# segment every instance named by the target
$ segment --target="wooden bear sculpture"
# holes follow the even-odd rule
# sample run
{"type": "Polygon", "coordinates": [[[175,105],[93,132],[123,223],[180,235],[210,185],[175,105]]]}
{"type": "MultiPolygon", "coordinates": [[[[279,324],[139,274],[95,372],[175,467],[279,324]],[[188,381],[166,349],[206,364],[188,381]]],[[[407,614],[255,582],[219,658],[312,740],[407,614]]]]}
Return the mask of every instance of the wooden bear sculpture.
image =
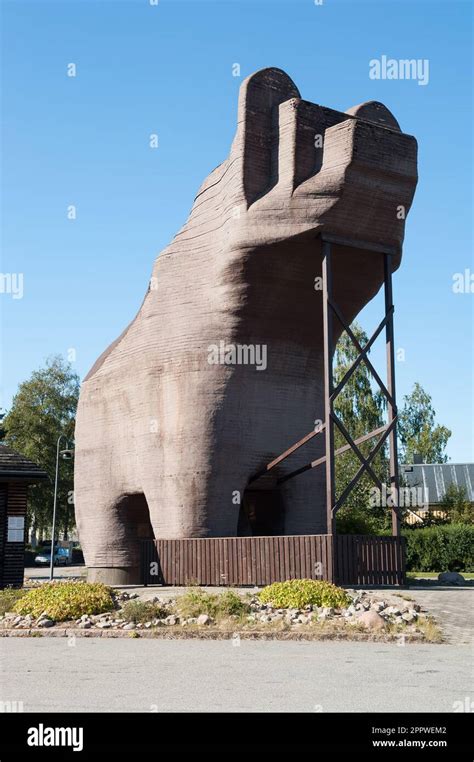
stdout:
{"type": "MultiPolygon", "coordinates": [[[[236,134],[227,159],[209,174],[198,192],[186,224],[156,260],[150,284],[139,312],[119,338],[99,357],[82,384],[76,429],[75,500],[78,529],[90,578],[119,583],[139,581],[139,537],[172,538],[226,536],[247,533],[305,534],[326,532],[324,469],[311,470],[285,484],[277,497],[264,485],[248,502],[247,516],[243,516],[244,494],[250,477],[324,418],[321,292],[314,286],[321,274],[321,232],[352,243],[334,247],[334,286],[337,302],[349,322],[379,290],[383,280],[382,257],[361,242],[394,247],[394,268],[400,261],[405,221],[417,182],[416,139],[401,132],[397,121],[381,103],[371,102],[340,112],[302,100],[294,83],[282,70],[271,68],[254,73],[241,85],[236,134]]],[[[311,452],[295,453],[292,468],[321,454],[322,437],[314,437],[311,452]]]]}

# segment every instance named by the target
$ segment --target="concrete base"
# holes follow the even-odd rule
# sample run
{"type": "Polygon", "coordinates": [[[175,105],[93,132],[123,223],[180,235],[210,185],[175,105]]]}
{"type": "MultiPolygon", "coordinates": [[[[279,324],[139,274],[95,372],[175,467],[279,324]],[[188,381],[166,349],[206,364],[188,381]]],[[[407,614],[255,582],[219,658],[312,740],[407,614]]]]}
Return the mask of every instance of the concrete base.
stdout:
{"type": "Polygon", "coordinates": [[[120,585],[132,585],[141,584],[141,579],[140,570],[138,566],[135,567],[89,567],[87,571],[87,582],[101,582],[105,584],[116,586],[120,585]]]}

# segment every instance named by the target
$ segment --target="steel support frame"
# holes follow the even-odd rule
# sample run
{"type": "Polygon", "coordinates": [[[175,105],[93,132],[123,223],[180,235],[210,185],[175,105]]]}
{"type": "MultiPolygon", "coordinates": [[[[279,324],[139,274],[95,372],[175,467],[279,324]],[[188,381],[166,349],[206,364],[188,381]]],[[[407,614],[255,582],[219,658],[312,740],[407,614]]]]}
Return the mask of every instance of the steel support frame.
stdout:
{"type": "MultiPolygon", "coordinates": [[[[394,312],[392,282],[392,250],[380,248],[376,250],[383,258],[385,315],[374,333],[364,348],[360,345],[334,300],[332,266],[332,243],[342,243],[345,247],[351,244],[322,236],[322,271],[324,367],[325,436],[326,499],[327,532],[332,535],[336,534],[335,520],[336,514],[365,471],[380,489],[381,484],[370,465],[374,457],[387,440],[389,444],[389,471],[392,517],[392,536],[400,536],[399,483],[396,427],[397,421],[397,412],[395,388],[395,355],[393,318],[394,312]],[[366,439],[381,433],[380,437],[368,457],[364,457],[357,446],[364,438],[356,440],[352,438],[334,412],[334,404],[335,400],[361,362],[364,362],[379,386],[387,401],[387,426],[366,435],[366,439]],[[358,356],[335,389],[333,374],[333,360],[335,345],[333,338],[335,316],[339,321],[358,351],[358,356]],[[353,450],[362,463],[359,469],[337,500],[335,492],[335,455],[349,448],[353,450]],[[383,383],[367,356],[369,349],[385,327],[387,371],[387,384],[383,383]],[[344,448],[334,449],[334,437],[335,425],[340,430],[348,443],[344,448]]],[[[324,459],[320,459],[313,464],[317,465],[324,459]]],[[[360,244],[357,248],[367,248],[360,244]]]]}
{"type": "Polygon", "coordinates": [[[368,473],[379,488],[383,486],[371,467],[371,462],[387,440],[389,445],[389,471],[392,517],[392,536],[400,537],[399,482],[397,444],[397,412],[395,386],[394,312],[392,283],[392,260],[395,250],[363,242],[337,238],[323,234],[321,238],[322,272],[323,351],[324,359],[324,423],[294,444],[256,473],[248,480],[250,484],[268,473],[287,458],[319,434],[325,434],[325,455],[277,479],[279,485],[312,468],[325,464],[326,476],[326,500],[327,534],[331,536],[332,555],[327,574],[329,580],[335,580],[335,556],[336,514],[364,473],[368,473]],[[365,345],[361,346],[334,300],[332,265],[332,244],[364,250],[370,250],[383,257],[385,315],[365,345]],[[385,397],[388,411],[387,424],[354,440],[334,412],[334,402],[362,361],[366,365],[385,397]],[[338,320],[358,351],[356,359],[335,388],[333,375],[334,337],[334,317],[338,320]],[[337,499],[335,488],[335,458],[351,448],[362,463],[356,474],[337,499]],[[386,385],[381,379],[368,357],[368,351],[385,328],[387,374],[386,385]],[[367,458],[362,454],[358,445],[380,435],[367,458]],[[335,450],[335,425],[347,441],[345,445],[335,450]]]}

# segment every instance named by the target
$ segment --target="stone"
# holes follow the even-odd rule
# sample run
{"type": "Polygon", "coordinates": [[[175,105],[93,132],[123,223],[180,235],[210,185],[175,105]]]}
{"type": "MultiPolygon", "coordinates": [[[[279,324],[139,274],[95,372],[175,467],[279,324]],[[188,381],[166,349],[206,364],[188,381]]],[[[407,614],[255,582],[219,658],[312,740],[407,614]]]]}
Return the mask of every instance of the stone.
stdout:
{"type": "Polygon", "coordinates": [[[373,602],[371,606],[371,609],[377,612],[382,612],[385,608],[385,603],[383,602],[373,602]]]}
{"type": "Polygon", "coordinates": [[[91,622],[86,620],[87,621],[81,621],[78,626],[82,629],[88,629],[92,627],[92,623],[91,622]]]}
{"type": "Polygon", "coordinates": [[[164,621],[165,621],[166,625],[173,626],[179,623],[179,617],[177,617],[173,615],[170,615],[166,617],[164,621]]]}
{"type": "Polygon", "coordinates": [[[462,574],[455,572],[443,572],[438,575],[438,581],[442,584],[458,586],[459,585],[465,585],[466,581],[462,574]]]}
{"type": "Polygon", "coordinates": [[[134,622],[127,623],[129,624],[124,625],[122,629],[127,630],[135,630],[136,628],[136,626],[134,622]]]}
{"type": "Polygon", "coordinates": [[[374,630],[380,630],[385,628],[385,622],[383,618],[376,612],[372,610],[367,610],[369,611],[364,611],[358,614],[355,621],[362,623],[366,628],[374,630]]]}
{"type": "Polygon", "coordinates": [[[296,623],[305,624],[307,624],[311,619],[311,617],[306,615],[299,615],[296,620],[296,623]]]}
{"type": "Polygon", "coordinates": [[[409,623],[415,621],[417,617],[417,613],[413,610],[409,610],[411,611],[404,612],[401,616],[402,620],[403,620],[409,623]]]}
{"type": "Polygon", "coordinates": [[[55,625],[55,621],[49,618],[41,618],[37,623],[37,627],[43,628],[47,628],[51,627],[55,625]]]}
{"type": "Polygon", "coordinates": [[[209,625],[211,622],[211,618],[206,614],[202,614],[198,616],[196,621],[198,625],[209,625]]]}
{"type": "Polygon", "coordinates": [[[95,626],[98,628],[103,629],[107,629],[111,627],[111,623],[108,621],[99,621],[101,622],[97,622],[95,626]]]}
{"type": "MultiPolygon", "coordinates": [[[[140,582],[140,529],[146,525],[150,536],[163,539],[236,536],[241,506],[228,498],[236,490],[243,494],[257,463],[263,466],[305,435],[315,419],[324,419],[321,299],[315,296],[316,280],[321,278],[321,232],[367,244],[345,256],[335,254],[333,267],[338,306],[349,325],[383,284],[383,267],[372,246],[393,247],[393,270],[400,265],[405,225],[417,182],[417,140],[402,131],[391,111],[377,101],[360,104],[342,112],[303,100],[291,77],[278,68],[267,68],[250,75],[240,87],[236,132],[228,157],[203,181],[185,225],[157,258],[140,310],[120,336],[101,354],[81,384],[75,431],[75,504],[77,525],[90,580],[124,584],[140,582]],[[258,425],[233,426],[235,420],[255,421],[258,425]],[[325,137],[322,147],[315,140],[315,135],[325,137]]],[[[286,483],[283,492],[286,534],[322,534],[327,532],[324,468],[316,469],[286,483]]],[[[118,265],[112,250],[103,254],[111,270],[118,265]]],[[[343,328],[335,319],[332,338],[337,341],[343,328]]],[[[306,463],[306,455],[297,453],[293,464],[306,463]]],[[[132,251],[127,271],[134,277],[132,251]]],[[[320,436],[315,452],[322,454],[323,443],[320,436]]]]}

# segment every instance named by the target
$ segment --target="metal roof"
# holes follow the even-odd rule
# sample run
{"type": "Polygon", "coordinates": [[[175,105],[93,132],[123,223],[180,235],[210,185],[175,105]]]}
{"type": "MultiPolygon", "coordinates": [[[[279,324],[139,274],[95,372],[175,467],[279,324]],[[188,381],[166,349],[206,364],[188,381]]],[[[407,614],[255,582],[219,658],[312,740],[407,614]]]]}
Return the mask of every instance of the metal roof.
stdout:
{"type": "Polygon", "coordinates": [[[36,464],[21,454],[0,443],[0,478],[20,478],[27,479],[33,482],[49,478],[47,473],[36,464]]]}
{"type": "Polygon", "coordinates": [[[423,487],[425,501],[432,505],[442,502],[448,488],[452,484],[464,488],[468,500],[474,502],[474,463],[461,464],[445,463],[443,464],[402,464],[401,469],[401,477],[406,483],[408,487],[423,487]]]}

